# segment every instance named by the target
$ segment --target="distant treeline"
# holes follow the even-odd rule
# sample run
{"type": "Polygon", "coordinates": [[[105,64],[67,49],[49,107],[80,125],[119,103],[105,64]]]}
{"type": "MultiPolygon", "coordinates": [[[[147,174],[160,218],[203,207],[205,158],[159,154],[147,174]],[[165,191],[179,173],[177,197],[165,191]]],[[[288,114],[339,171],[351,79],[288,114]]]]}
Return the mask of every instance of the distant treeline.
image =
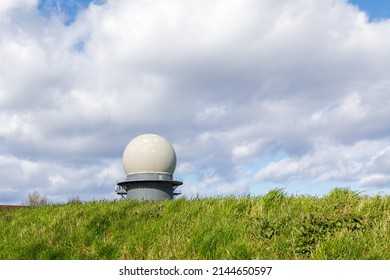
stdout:
{"type": "Polygon", "coordinates": [[[25,206],[17,205],[0,205],[0,209],[5,209],[16,208],[20,208],[25,206]]]}

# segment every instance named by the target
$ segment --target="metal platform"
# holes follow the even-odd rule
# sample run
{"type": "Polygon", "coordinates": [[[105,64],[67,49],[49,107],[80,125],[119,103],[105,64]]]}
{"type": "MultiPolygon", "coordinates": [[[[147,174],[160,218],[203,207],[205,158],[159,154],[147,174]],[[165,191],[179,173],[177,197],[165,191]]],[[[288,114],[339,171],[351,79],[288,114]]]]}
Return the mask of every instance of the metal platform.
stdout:
{"type": "Polygon", "coordinates": [[[145,173],[141,174],[135,174],[129,175],[124,179],[118,181],[114,191],[123,198],[138,200],[153,200],[172,199],[173,197],[181,194],[181,191],[176,190],[177,187],[183,184],[182,180],[175,178],[173,178],[171,174],[160,174],[145,173]]]}

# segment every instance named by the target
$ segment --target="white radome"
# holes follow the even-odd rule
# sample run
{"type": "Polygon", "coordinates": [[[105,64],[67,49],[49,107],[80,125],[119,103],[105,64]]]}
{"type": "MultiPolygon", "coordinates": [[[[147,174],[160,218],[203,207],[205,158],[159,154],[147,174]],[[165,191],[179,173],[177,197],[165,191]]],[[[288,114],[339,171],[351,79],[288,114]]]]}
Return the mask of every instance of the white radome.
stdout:
{"type": "Polygon", "coordinates": [[[143,134],[130,141],[125,150],[123,156],[123,165],[126,175],[144,173],[171,174],[175,171],[176,165],[176,154],[171,144],[164,138],[155,134],[143,134]]]}

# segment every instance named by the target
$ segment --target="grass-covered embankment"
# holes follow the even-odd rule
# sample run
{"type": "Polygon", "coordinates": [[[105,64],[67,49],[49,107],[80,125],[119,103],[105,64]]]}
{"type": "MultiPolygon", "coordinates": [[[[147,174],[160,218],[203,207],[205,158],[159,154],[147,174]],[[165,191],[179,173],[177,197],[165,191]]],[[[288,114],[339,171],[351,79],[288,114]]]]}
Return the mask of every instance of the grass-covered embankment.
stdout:
{"type": "Polygon", "coordinates": [[[309,196],[290,196],[277,189],[264,196],[235,198],[231,197],[188,200],[184,199],[156,202],[143,202],[127,201],[75,203],[16,209],[0,209],[0,259],[390,259],[390,197],[365,197],[345,189],[335,189],[326,196],[321,198],[309,196]]]}

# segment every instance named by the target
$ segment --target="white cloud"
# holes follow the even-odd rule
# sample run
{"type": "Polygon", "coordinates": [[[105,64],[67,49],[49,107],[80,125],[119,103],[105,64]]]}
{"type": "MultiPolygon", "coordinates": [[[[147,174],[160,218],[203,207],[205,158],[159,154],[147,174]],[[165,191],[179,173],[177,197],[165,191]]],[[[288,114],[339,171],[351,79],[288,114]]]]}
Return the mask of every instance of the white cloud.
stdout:
{"type": "Polygon", "coordinates": [[[98,162],[93,165],[79,167],[75,166],[70,167],[60,164],[27,160],[22,160],[15,157],[0,155],[0,175],[2,179],[1,193],[3,193],[9,202],[15,204],[22,203],[29,193],[35,190],[46,195],[51,202],[66,202],[70,195],[79,195],[81,199],[85,200],[98,199],[104,197],[114,198],[114,188],[116,180],[122,177],[122,169],[120,164],[116,161],[108,161],[98,162]]]}
{"type": "Polygon", "coordinates": [[[202,123],[213,123],[217,122],[221,120],[221,118],[225,116],[227,112],[227,109],[225,105],[209,105],[205,107],[195,115],[195,122],[202,123]]]}
{"type": "Polygon", "coordinates": [[[11,10],[15,8],[17,8],[21,6],[28,8],[32,8],[36,4],[36,0],[2,0],[0,3],[0,13],[4,13],[5,14],[11,10]]]}
{"type": "MultiPolygon", "coordinates": [[[[0,4],[1,62],[0,69],[0,165],[11,174],[17,174],[24,183],[34,177],[37,181],[30,188],[38,187],[58,201],[79,189],[87,196],[87,189],[97,185],[100,193],[110,193],[117,176],[121,177],[121,155],[128,141],[140,133],[149,132],[160,133],[172,141],[178,156],[177,177],[193,176],[197,179],[187,187],[188,192],[224,193],[234,189],[245,191],[254,180],[282,181],[311,179],[319,181],[354,181],[358,184],[372,187],[390,171],[390,166],[378,163],[386,158],[389,134],[390,103],[389,99],[390,55],[389,21],[368,22],[367,16],[343,0],[252,1],[161,1],[152,4],[146,1],[108,1],[103,5],[91,5],[79,13],[74,22],[65,27],[57,17],[44,17],[35,9],[36,1],[4,1],[0,4]],[[267,154],[281,152],[287,155],[283,159],[263,164],[267,154]],[[23,174],[22,162],[38,167],[23,174]],[[253,176],[244,180],[238,171],[244,168],[253,176]],[[211,169],[214,175],[210,179],[206,175],[211,169]]],[[[0,189],[24,194],[27,189],[10,178],[0,183],[0,189]]]]}
{"type": "Polygon", "coordinates": [[[359,185],[363,187],[379,188],[379,189],[384,187],[388,189],[390,186],[390,176],[386,174],[371,174],[369,175],[364,177],[360,180],[359,181],[359,185]]]}
{"type": "Polygon", "coordinates": [[[249,157],[253,157],[254,155],[259,154],[259,151],[261,147],[261,141],[253,141],[251,142],[247,142],[240,145],[234,147],[232,151],[232,155],[234,159],[241,159],[249,157]]]}
{"type": "Polygon", "coordinates": [[[261,181],[288,182],[288,180],[308,180],[320,182],[357,182],[356,186],[363,187],[382,188],[385,183],[387,188],[390,184],[388,173],[390,165],[387,156],[389,150],[388,141],[362,141],[350,146],[343,146],[332,143],[324,143],[316,148],[312,152],[297,158],[285,158],[275,162],[270,163],[256,173],[256,180],[261,181]]]}

